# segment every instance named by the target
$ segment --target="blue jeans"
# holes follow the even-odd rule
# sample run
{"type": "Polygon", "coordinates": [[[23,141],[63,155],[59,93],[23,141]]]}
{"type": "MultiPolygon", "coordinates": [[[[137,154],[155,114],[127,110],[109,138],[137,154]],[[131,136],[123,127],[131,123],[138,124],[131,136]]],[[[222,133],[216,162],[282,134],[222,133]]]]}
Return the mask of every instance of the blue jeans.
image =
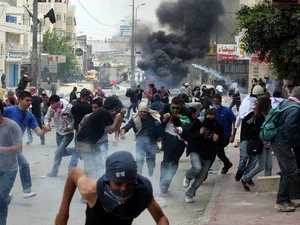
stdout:
{"type": "Polygon", "coordinates": [[[142,174],[142,172],[145,160],[146,158],[146,162],[148,169],[149,172],[150,170],[152,174],[156,164],[155,162],[156,160],[156,144],[155,140],[151,140],[151,138],[150,137],[142,136],[137,136],[136,139],[136,155],[137,169],[139,174],[142,174]]]}
{"type": "Polygon", "coordinates": [[[13,186],[17,173],[17,171],[9,172],[5,172],[1,171],[0,174],[0,225],[6,225],[6,223],[8,212],[8,206],[10,203],[11,198],[10,200],[9,194],[13,186]]]}
{"type": "Polygon", "coordinates": [[[23,154],[24,153],[19,153],[17,154],[19,169],[19,173],[23,190],[24,193],[29,193],[31,192],[31,188],[32,184],[30,170],[29,164],[27,160],[23,154]]]}
{"type": "Polygon", "coordinates": [[[295,179],[297,175],[297,165],[295,156],[291,148],[292,147],[287,144],[283,143],[278,143],[280,144],[275,144],[274,147],[271,143],[271,148],[274,152],[277,158],[278,162],[281,172],[279,186],[276,203],[279,204],[290,202],[290,188],[291,184],[295,179]]]}
{"type": "Polygon", "coordinates": [[[54,162],[51,173],[53,176],[57,176],[58,171],[63,157],[72,155],[68,168],[69,170],[77,166],[78,160],[78,154],[76,149],[74,148],[67,148],[67,147],[73,139],[74,135],[74,133],[69,133],[65,135],[61,135],[58,133],[56,133],[56,138],[57,148],[55,152],[54,162]]]}
{"type": "Polygon", "coordinates": [[[249,141],[245,140],[240,142],[240,158],[238,167],[238,171],[239,171],[244,174],[248,174],[255,166],[257,162],[257,157],[254,155],[249,155],[247,152],[247,146],[249,141]]]}
{"type": "Polygon", "coordinates": [[[99,147],[101,147],[99,145],[95,144],[89,144],[78,141],[77,142],[77,149],[84,163],[84,171],[86,172],[87,176],[91,178],[97,179],[104,174],[102,153],[99,147]]]}
{"type": "Polygon", "coordinates": [[[209,169],[211,165],[214,160],[208,159],[203,159],[198,153],[192,152],[190,155],[191,162],[192,166],[186,173],[186,175],[185,175],[187,179],[191,180],[195,179],[190,188],[186,191],[185,195],[189,197],[194,197],[196,194],[197,189],[198,189],[203,182],[207,175],[209,169]]]}
{"type": "Polygon", "coordinates": [[[264,170],[265,170],[265,176],[271,176],[272,166],[272,156],[270,148],[265,148],[265,146],[263,150],[260,154],[256,155],[258,163],[257,163],[256,167],[247,173],[245,173],[243,179],[245,182],[249,182],[252,178],[260,172],[264,170]]]}
{"type": "Polygon", "coordinates": [[[99,151],[100,153],[99,155],[97,151],[96,154],[96,156],[94,156],[100,159],[97,159],[98,163],[97,161],[98,171],[99,169],[98,173],[98,177],[95,178],[97,178],[101,177],[105,172],[105,165],[106,159],[108,155],[108,141],[101,143],[98,144],[99,151]]]}

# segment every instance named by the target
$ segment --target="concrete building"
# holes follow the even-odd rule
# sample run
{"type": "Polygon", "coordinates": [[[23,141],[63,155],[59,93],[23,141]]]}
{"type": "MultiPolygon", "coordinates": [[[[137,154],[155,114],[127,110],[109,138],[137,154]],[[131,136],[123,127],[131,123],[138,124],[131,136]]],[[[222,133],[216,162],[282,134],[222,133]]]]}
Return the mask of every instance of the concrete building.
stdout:
{"type": "Polygon", "coordinates": [[[30,57],[32,37],[31,33],[30,20],[29,16],[23,6],[24,0],[5,0],[0,1],[0,8],[2,13],[0,15],[0,74],[5,73],[7,78],[7,86],[13,86],[17,85],[19,77],[22,71],[26,72],[26,70],[30,64],[30,57]]]}
{"type": "MultiPolygon", "coordinates": [[[[32,19],[24,7],[25,5],[31,13],[32,12],[33,6],[33,0],[0,0],[0,8],[1,12],[0,17],[0,74],[5,73],[7,77],[7,86],[14,86],[18,85],[19,77],[23,74],[31,71],[31,63],[32,41],[33,40],[32,33],[32,19]]],[[[76,7],[70,5],[68,0],[39,0],[38,7],[38,18],[41,22],[41,30],[38,29],[38,50],[42,50],[40,42],[44,33],[49,30],[54,32],[59,36],[64,36],[68,35],[72,37],[72,42],[75,43],[76,31],[76,7]],[[53,8],[56,16],[56,23],[54,24],[50,23],[49,19],[44,17],[51,8],[53,8]]]]}

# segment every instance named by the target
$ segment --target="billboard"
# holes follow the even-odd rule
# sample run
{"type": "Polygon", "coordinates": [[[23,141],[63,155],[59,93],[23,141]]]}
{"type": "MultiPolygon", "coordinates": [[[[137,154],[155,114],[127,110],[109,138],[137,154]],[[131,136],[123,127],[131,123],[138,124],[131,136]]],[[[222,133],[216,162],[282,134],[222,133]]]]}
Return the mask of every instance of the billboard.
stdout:
{"type": "Polygon", "coordinates": [[[237,46],[234,44],[217,44],[217,54],[218,60],[236,60],[237,58],[237,46]]]}

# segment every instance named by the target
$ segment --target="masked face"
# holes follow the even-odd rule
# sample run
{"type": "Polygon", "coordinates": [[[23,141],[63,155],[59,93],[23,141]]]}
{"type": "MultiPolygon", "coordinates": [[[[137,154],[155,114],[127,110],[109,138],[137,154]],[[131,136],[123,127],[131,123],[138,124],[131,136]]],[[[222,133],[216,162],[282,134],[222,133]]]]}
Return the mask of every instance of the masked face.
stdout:
{"type": "Polygon", "coordinates": [[[218,109],[220,109],[221,105],[219,104],[213,104],[213,108],[218,109]]]}
{"type": "Polygon", "coordinates": [[[112,187],[108,184],[105,184],[104,187],[104,195],[103,199],[104,207],[110,212],[114,212],[119,208],[133,195],[134,188],[132,187],[128,188],[116,189],[112,187]]]}

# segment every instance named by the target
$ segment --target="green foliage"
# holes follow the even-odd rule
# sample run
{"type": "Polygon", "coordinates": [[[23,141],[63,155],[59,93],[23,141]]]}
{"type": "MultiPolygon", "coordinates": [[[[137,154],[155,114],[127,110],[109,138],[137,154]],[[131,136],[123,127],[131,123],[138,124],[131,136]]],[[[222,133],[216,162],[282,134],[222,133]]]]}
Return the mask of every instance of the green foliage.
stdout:
{"type": "Polygon", "coordinates": [[[44,35],[43,38],[43,51],[44,53],[48,53],[51,55],[65,55],[66,57],[66,63],[62,63],[58,64],[58,78],[62,80],[69,76],[73,76],[75,74],[76,62],[76,57],[74,53],[74,49],[72,45],[70,43],[71,38],[67,36],[68,37],[60,37],[56,35],[52,32],[47,31],[44,35]]]}
{"type": "Polygon", "coordinates": [[[237,13],[238,26],[240,31],[244,31],[244,36],[242,40],[245,44],[245,50],[249,53],[259,53],[259,59],[262,60],[266,58],[270,61],[272,67],[278,79],[283,79],[300,80],[300,11],[299,7],[283,8],[272,8],[269,1],[265,0],[251,7],[243,5],[237,13]]]}

